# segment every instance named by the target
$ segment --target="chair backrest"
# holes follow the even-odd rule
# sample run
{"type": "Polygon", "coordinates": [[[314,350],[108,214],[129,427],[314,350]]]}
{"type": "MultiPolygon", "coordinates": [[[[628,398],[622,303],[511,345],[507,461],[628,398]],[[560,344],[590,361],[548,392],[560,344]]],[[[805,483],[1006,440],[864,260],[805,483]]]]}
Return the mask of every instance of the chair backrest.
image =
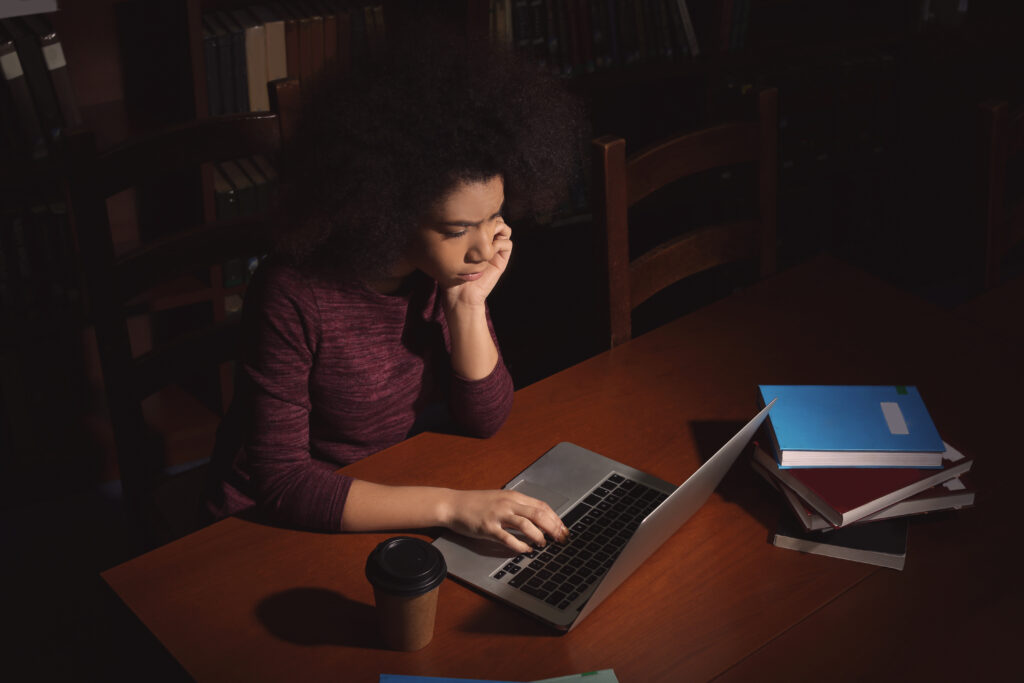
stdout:
{"type": "MultiPolygon", "coordinates": [[[[68,190],[72,220],[78,241],[91,318],[94,325],[126,509],[145,546],[167,539],[154,514],[152,496],[162,478],[163,456],[144,419],[142,400],[203,368],[213,369],[238,356],[238,324],[225,315],[224,297],[241,288],[225,287],[220,268],[229,260],[263,254],[267,249],[268,219],[266,212],[217,221],[211,201],[206,201],[196,224],[184,225],[120,254],[116,252],[106,200],[123,191],[187,171],[203,175],[206,187],[212,187],[213,164],[259,155],[277,161],[289,118],[269,111],[207,118],[173,126],[127,142],[108,151],[98,152],[92,132],[83,130],[67,135],[66,145],[69,168],[68,190]],[[129,317],[208,301],[213,311],[213,324],[172,338],[135,357],[129,337],[129,317]]],[[[296,92],[286,81],[272,85],[271,91],[282,108],[294,113],[296,92]]]]}
{"type": "Polygon", "coordinates": [[[777,177],[777,89],[763,89],[757,93],[757,120],[725,123],[674,137],[627,157],[625,139],[608,136],[593,141],[595,217],[605,236],[611,346],[630,340],[632,311],[644,301],[671,284],[716,266],[748,258],[758,257],[762,277],[775,271],[775,236],[777,177]],[[753,219],[703,227],[683,234],[660,244],[634,259],[630,260],[628,209],[657,190],[685,177],[711,169],[748,162],[758,164],[758,215],[753,219]]]}
{"type": "Polygon", "coordinates": [[[1024,179],[1016,178],[1019,187],[1008,190],[1008,170],[1014,162],[1024,168],[1024,106],[1012,110],[1007,102],[988,101],[981,104],[979,110],[980,146],[980,165],[982,216],[985,228],[985,255],[984,288],[989,289],[999,283],[1004,258],[1009,251],[1024,240],[1024,179]]]}

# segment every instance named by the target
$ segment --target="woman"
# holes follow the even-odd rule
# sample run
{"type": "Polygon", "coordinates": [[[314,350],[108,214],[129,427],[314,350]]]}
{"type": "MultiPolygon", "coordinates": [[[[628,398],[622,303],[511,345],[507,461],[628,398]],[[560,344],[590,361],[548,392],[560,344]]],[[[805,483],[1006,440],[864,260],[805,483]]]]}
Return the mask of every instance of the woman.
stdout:
{"type": "Polygon", "coordinates": [[[485,301],[504,271],[512,251],[512,232],[504,216],[553,209],[571,172],[579,119],[574,104],[551,78],[505,54],[478,45],[447,48],[454,41],[435,41],[428,45],[404,44],[348,79],[325,78],[311,95],[285,162],[284,216],[271,258],[262,266],[247,295],[243,324],[246,347],[236,399],[219,433],[213,468],[217,481],[207,507],[215,518],[257,506],[279,523],[329,531],[357,531],[444,526],[473,537],[496,540],[521,553],[569,533],[546,503],[515,492],[387,486],[350,478],[336,469],[396,443],[423,428],[443,424],[469,435],[488,437],[502,425],[512,405],[512,381],[501,359],[485,301]]]}

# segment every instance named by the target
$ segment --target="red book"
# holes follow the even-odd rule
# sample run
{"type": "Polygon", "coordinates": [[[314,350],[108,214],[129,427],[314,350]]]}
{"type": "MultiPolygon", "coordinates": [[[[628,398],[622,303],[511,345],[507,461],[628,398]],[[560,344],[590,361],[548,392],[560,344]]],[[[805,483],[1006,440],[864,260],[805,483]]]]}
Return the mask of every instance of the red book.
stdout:
{"type": "MultiPolygon", "coordinates": [[[[975,498],[975,491],[969,480],[969,475],[965,474],[948,480],[919,493],[911,496],[879,511],[857,520],[852,524],[858,524],[937,511],[959,509],[972,506],[975,498]]],[[[764,478],[781,493],[796,517],[806,531],[817,531],[837,529],[813,509],[789,487],[777,480],[757,461],[752,460],[751,464],[755,471],[764,478]]]]}
{"type": "Polygon", "coordinates": [[[754,449],[754,459],[769,475],[794,491],[833,526],[840,527],[861,519],[969,471],[974,462],[946,443],[941,469],[889,468],[818,468],[780,469],[774,459],[759,447],[754,449]]]}

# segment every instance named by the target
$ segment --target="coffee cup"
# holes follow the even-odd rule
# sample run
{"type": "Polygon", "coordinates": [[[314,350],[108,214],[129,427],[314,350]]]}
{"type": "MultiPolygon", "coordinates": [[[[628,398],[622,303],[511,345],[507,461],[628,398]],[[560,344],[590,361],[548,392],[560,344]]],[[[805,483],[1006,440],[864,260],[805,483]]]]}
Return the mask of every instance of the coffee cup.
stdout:
{"type": "Polygon", "coordinates": [[[366,575],[374,589],[377,618],[381,633],[388,647],[398,650],[413,651],[425,647],[432,639],[437,605],[438,589],[448,570],[442,553],[429,543],[415,537],[393,537],[379,544],[368,556],[366,564],[366,575]]]}

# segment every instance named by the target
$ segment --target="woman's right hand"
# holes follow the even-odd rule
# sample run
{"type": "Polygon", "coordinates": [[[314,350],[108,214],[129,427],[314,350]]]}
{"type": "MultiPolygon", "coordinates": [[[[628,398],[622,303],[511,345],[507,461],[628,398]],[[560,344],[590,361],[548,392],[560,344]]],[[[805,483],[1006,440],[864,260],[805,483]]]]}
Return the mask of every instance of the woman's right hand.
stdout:
{"type": "Polygon", "coordinates": [[[569,531],[547,503],[514,491],[499,490],[467,491],[452,490],[447,502],[442,520],[444,525],[456,532],[470,537],[498,541],[519,554],[532,551],[531,542],[536,547],[546,546],[545,534],[559,543],[568,540],[569,531]],[[509,530],[518,532],[530,542],[528,543],[516,538],[509,530]]]}

